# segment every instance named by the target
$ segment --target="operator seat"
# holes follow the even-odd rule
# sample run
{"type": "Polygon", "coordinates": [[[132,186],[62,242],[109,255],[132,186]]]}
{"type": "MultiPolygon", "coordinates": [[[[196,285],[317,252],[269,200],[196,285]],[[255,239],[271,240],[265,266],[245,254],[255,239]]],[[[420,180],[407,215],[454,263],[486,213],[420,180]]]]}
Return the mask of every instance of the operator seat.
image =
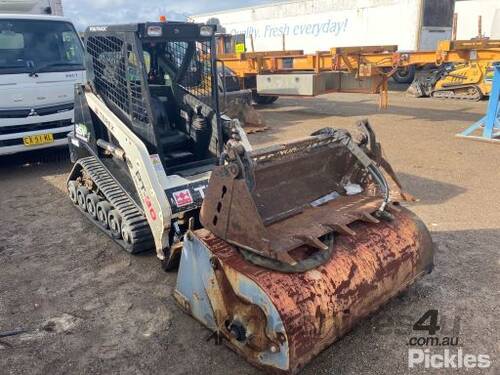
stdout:
{"type": "Polygon", "coordinates": [[[172,110],[176,105],[168,95],[166,90],[170,90],[170,87],[163,85],[150,85],[151,99],[151,109],[153,116],[153,123],[157,127],[158,141],[158,148],[161,149],[165,159],[166,166],[174,166],[192,161],[194,155],[191,151],[192,141],[188,134],[175,128],[175,123],[169,115],[168,109],[172,110]]]}

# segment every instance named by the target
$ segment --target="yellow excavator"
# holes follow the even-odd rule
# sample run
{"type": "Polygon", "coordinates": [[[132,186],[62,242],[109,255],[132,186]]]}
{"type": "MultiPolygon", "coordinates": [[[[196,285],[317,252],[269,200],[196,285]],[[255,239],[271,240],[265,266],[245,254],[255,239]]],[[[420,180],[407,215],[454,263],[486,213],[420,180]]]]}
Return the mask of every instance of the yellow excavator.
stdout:
{"type": "Polygon", "coordinates": [[[485,96],[489,96],[491,90],[492,68],[495,63],[490,61],[468,61],[470,62],[455,64],[446,64],[432,71],[427,75],[415,79],[407,92],[417,97],[430,97],[450,99],[459,99],[475,101],[479,101],[485,96]]]}

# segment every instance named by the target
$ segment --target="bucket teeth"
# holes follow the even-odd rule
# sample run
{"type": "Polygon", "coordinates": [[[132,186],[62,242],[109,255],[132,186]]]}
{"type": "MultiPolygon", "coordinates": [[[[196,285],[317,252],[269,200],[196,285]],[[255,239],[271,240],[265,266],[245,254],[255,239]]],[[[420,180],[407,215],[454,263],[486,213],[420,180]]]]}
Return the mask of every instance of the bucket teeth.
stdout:
{"type": "Polygon", "coordinates": [[[369,213],[365,212],[361,215],[360,220],[361,220],[365,222],[370,223],[378,224],[380,221],[372,215],[369,213]]]}
{"type": "Polygon", "coordinates": [[[287,252],[281,252],[280,254],[279,252],[277,259],[282,262],[288,264],[292,266],[296,266],[297,265],[297,261],[290,256],[287,252]]]}
{"type": "Polygon", "coordinates": [[[328,250],[329,247],[318,239],[318,238],[312,236],[302,235],[300,236],[295,236],[298,240],[302,241],[307,245],[324,251],[328,250]]]}
{"type": "Polygon", "coordinates": [[[355,236],[356,234],[356,232],[344,224],[321,224],[331,229],[332,231],[337,232],[341,234],[351,236],[355,236]]]}

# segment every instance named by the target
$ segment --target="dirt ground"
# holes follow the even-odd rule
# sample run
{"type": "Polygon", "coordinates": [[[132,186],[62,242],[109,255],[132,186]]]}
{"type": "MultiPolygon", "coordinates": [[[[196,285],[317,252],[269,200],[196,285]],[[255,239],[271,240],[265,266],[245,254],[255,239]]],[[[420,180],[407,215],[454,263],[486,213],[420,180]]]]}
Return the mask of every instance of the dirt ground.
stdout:
{"type": "MultiPolygon", "coordinates": [[[[206,342],[209,332],[179,309],[172,297],[177,273],[163,273],[153,254],[129,256],[97,230],[74,208],[65,195],[65,179],[71,165],[64,155],[53,156],[43,152],[43,157],[32,155],[0,159],[0,331],[25,330],[22,334],[0,339],[0,374],[260,374],[256,369],[225,347],[206,342]]],[[[500,191],[500,146],[456,138],[455,134],[477,120],[485,112],[486,102],[476,103],[407,98],[400,92],[391,92],[389,110],[378,111],[376,95],[334,94],[312,99],[280,99],[274,105],[260,109],[271,127],[268,131],[250,136],[253,144],[262,145],[306,135],[325,126],[353,128],[356,119],[370,118],[389,159],[409,191],[421,200],[411,207],[430,227],[436,246],[435,271],[415,285],[403,296],[394,300],[316,358],[303,370],[302,374],[396,374],[445,373],[441,370],[407,369],[408,340],[412,334],[412,324],[428,309],[438,309],[441,319],[442,332],[451,332],[454,321],[463,353],[489,355],[494,362],[489,370],[456,370],[449,373],[499,374],[499,365],[500,217],[498,199],[500,191]]]]}

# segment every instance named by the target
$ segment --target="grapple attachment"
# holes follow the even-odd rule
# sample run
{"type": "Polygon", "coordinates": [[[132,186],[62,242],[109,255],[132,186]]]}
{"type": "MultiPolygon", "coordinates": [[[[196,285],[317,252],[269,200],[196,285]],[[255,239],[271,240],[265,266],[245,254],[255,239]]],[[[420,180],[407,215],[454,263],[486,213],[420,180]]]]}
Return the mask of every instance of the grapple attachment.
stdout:
{"type": "MultiPolygon", "coordinates": [[[[320,252],[327,252],[326,256],[315,254],[319,262],[326,259],[331,246],[330,235],[334,233],[355,234],[347,225],[358,220],[373,223],[378,223],[380,214],[388,205],[389,186],[374,162],[350,136],[346,131],[328,129],[305,139],[247,153],[236,141],[229,144],[225,164],[214,169],[204,201],[201,213],[201,220],[204,227],[223,239],[243,250],[252,260],[266,258],[292,266],[298,266],[312,255],[310,249],[320,252]],[[299,250],[304,244],[309,249],[307,254],[299,250]]],[[[318,262],[308,262],[311,267],[317,266],[318,262]]]]}
{"type": "Polygon", "coordinates": [[[251,363],[274,373],[294,374],[318,354],[351,329],[358,321],[372,313],[423,275],[431,271],[433,264],[433,250],[431,238],[424,224],[411,212],[389,202],[406,198],[390,165],[382,156],[382,152],[368,123],[361,122],[362,136],[357,143],[345,132],[327,128],[307,139],[247,154],[236,139],[228,145],[225,163],[213,172],[203,204],[201,219],[205,229],[186,233],[175,295],[182,308],[211,330],[216,340],[224,342],[251,363]]]}

